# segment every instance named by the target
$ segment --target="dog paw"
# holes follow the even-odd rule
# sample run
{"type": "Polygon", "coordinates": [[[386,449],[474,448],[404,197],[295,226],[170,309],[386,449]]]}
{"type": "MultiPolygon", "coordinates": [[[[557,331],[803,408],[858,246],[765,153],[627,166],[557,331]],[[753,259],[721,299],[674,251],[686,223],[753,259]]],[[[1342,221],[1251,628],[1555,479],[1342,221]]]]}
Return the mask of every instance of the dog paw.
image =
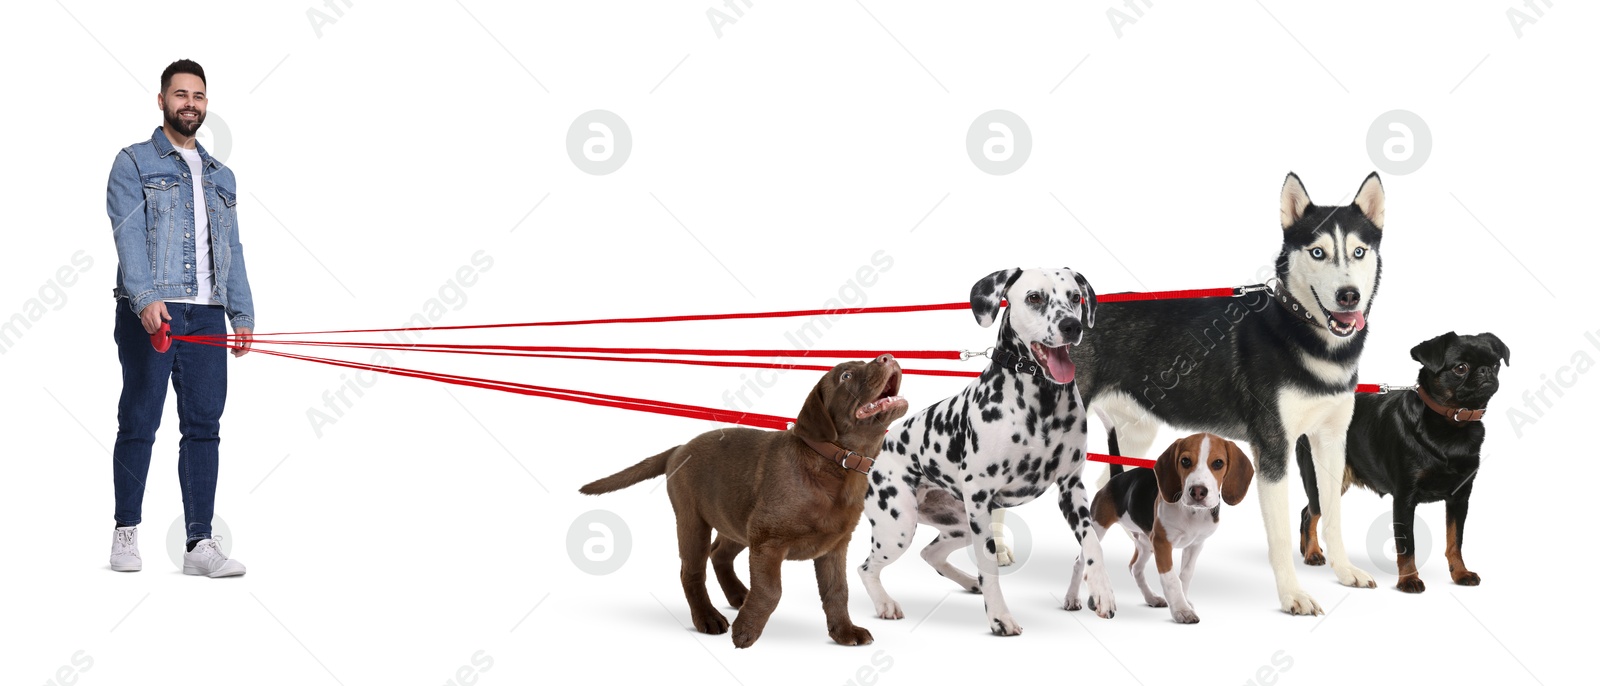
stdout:
{"type": "Polygon", "coordinates": [[[1418,575],[1414,575],[1401,576],[1397,584],[1398,590],[1407,593],[1421,593],[1425,591],[1425,585],[1418,575]]]}
{"type": "Polygon", "coordinates": [[[1089,601],[1090,608],[1095,611],[1095,614],[1101,618],[1110,619],[1114,617],[1116,608],[1114,597],[1108,592],[1103,595],[1099,594],[1091,594],[1089,601]]]}
{"type": "Polygon", "coordinates": [[[1083,609],[1083,604],[1080,598],[1076,597],[1068,597],[1063,604],[1063,609],[1067,611],[1077,611],[1083,609]]]}
{"type": "Polygon", "coordinates": [[[1173,608],[1171,612],[1174,621],[1181,624],[1194,624],[1200,621],[1199,617],[1192,608],[1186,609],[1173,608]]]}
{"type": "Polygon", "coordinates": [[[1292,615],[1316,615],[1324,613],[1322,608],[1309,594],[1298,588],[1285,592],[1280,590],[1280,602],[1282,610],[1292,615]]]}
{"type": "Polygon", "coordinates": [[[721,634],[726,632],[731,625],[721,613],[714,610],[707,610],[699,612],[692,613],[692,620],[698,632],[708,634],[721,634]]]}
{"type": "Polygon", "coordinates": [[[1146,598],[1147,605],[1156,608],[1167,607],[1168,605],[1167,601],[1163,598],[1158,596],[1152,596],[1146,598]]]}
{"type": "Polygon", "coordinates": [[[996,559],[998,566],[1010,566],[1016,561],[1012,550],[1008,544],[1002,542],[997,544],[996,555],[996,559]]]}
{"type": "MultiPolygon", "coordinates": [[[[745,623],[741,623],[737,618],[733,624],[732,639],[733,644],[737,648],[746,648],[753,644],[762,634],[764,627],[753,627],[749,625],[755,622],[745,623]]],[[[745,618],[742,614],[740,619],[745,618]]]]}
{"type": "Polygon", "coordinates": [[[1481,577],[1476,573],[1469,571],[1464,570],[1457,572],[1452,572],[1452,579],[1456,584],[1466,586],[1478,586],[1481,582],[1481,577]]]}
{"type": "Polygon", "coordinates": [[[1304,563],[1309,566],[1321,566],[1326,564],[1326,559],[1320,550],[1314,550],[1304,555],[1304,563]]]}
{"type": "Polygon", "coordinates": [[[1335,570],[1340,583],[1346,586],[1361,588],[1376,588],[1376,582],[1374,577],[1361,569],[1353,566],[1343,567],[1335,570]]]}
{"type": "Polygon", "coordinates": [[[989,621],[991,632],[1000,636],[1010,636],[1022,634],[1022,628],[1009,614],[997,616],[990,616],[989,621]]]}
{"type": "Polygon", "coordinates": [[[874,640],[870,632],[866,629],[858,626],[851,625],[841,630],[830,631],[830,638],[841,645],[852,646],[871,644],[874,640]]]}
{"type": "Polygon", "coordinates": [[[893,620],[903,619],[904,615],[902,610],[898,603],[890,599],[886,599],[876,604],[876,613],[879,618],[893,620]]]}
{"type": "Polygon", "coordinates": [[[1116,607],[1114,596],[1108,580],[1102,575],[1086,575],[1089,587],[1089,606],[1100,618],[1109,619],[1114,618],[1116,607]]]}

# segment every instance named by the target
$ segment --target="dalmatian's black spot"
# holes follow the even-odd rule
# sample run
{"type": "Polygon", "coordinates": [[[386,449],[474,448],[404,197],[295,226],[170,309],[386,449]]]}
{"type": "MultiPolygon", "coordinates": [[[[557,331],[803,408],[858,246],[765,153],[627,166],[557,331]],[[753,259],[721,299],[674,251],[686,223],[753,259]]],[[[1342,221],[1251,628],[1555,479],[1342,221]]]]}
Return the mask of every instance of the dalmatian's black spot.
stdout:
{"type": "Polygon", "coordinates": [[[972,532],[974,535],[981,533],[978,523],[974,520],[969,520],[969,525],[972,532]]]}
{"type": "Polygon", "coordinates": [[[885,479],[884,478],[882,472],[878,471],[872,471],[872,480],[873,484],[882,484],[885,479]]]}
{"type": "Polygon", "coordinates": [[[986,540],[986,549],[989,554],[993,555],[996,551],[996,547],[993,539],[991,538],[986,540]]]}
{"type": "Polygon", "coordinates": [[[971,497],[972,502],[976,504],[982,504],[988,497],[988,492],[980,490],[974,493],[971,497]]]}
{"type": "Polygon", "coordinates": [[[960,520],[955,514],[948,512],[939,512],[930,517],[931,521],[935,524],[943,526],[953,526],[959,524],[960,520]]]}

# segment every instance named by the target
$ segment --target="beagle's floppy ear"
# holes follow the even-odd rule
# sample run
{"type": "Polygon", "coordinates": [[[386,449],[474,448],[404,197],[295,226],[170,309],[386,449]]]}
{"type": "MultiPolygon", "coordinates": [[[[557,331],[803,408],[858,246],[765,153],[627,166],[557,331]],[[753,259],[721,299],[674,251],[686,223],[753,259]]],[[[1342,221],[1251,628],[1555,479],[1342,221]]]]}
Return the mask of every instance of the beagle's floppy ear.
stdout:
{"type": "Polygon", "coordinates": [[[1176,503],[1182,495],[1183,485],[1177,462],[1178,454],[1185,439],[1179,439],[1171,444],[1156,460],[1153,470],[1156,476],[1159,493],[1167,503],[1176,503]]]}
{"type": "Polygon", "coordinates": [[[1252,463],[1236,443],[1223,439],[1228,460],[1227,470],[1220,488],[1223,500],[1230,506],[1237,505],[1241,502],[1247,493],[1254,474],[1254,468],[1252,463]]]}
{"type": "Polygon", "coordinates": [[[817,441],[826,442],[837,441],[839,434],[827,402],[834,384],[833,377],[834,372],[830,371],[820,379],[808,397],[794,423],[793,430],[797,435],[817,441]]]}
{"type": "Polygon", "coordinates": [[[1023,271],[1019,268],[1012,268],[991,273],[974,284],[970,293],[970,303],[973,314],[980,326],[985,327],[991,326],[999,313],[1001,300],[1005,297],[1005,293],[1018,278],[1023,271]]]}
{"type": "Polygon", "coordinates": [[[1492,333],[1485,332],[1478,336],[1485,339],[1490,344],[1491,348],[1505,364],[1509,365],[1509,348],[1499,337],[1492,333]]]}
{"type": "Polygon", "coordinates": [[[1412,358],[1429,370],[1435,370],[1445,366],[1445,355],[1450,345],[1456,341],[1459,337],[1455,332],[1451,331],[1419,344],[1412,348],[1410,352],[1412,358]]]}
{"type": "Polygon", "coordinates": [[[1085,326],[1090,328],[1094,327],[1095,314],[1097,307],[1097,297],[1094,290],[1087,280],[1081,273],[1074,271],[1075,279],[1079,287],[1083,292],[1082,319],[1085,326]]]}

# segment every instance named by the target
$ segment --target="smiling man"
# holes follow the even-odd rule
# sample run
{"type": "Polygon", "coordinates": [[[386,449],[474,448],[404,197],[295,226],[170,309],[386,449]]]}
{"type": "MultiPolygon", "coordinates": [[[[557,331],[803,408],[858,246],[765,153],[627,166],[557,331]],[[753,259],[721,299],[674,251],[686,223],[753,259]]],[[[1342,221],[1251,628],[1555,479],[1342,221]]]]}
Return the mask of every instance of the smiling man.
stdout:
{"type": "Polygon", "coordinates": [[[169,379],[176,395],[180,434],[178,466],[187,536],[183,573],[216,577],[243,575],[246,567],[225,555],[211,529],[219,461],[219,429],[227,388],[227,349],[210,345],[175,340],[166,352],[156,352],[149,337],[166,322],[172,336],[214,336],[220,344],[227,323],[239,337],[230,349],[235,358],[248,353],[255,318],[236,217],[237,189],[232,171],[198,145],[194,137],[204,121],[208,104],[204,70],[192,60],[178,60],[163,70],[157,102],[164,120],[149,139],[120,150],[113,165],[107,188],[107,209],[118,254],[115,335],[123,382],[118,408],[118,432],[113,453],[116,523],[110,560],[113,571],[137,571],[142,567],[137,532],[154,438],[162,417],[169,379]]]}

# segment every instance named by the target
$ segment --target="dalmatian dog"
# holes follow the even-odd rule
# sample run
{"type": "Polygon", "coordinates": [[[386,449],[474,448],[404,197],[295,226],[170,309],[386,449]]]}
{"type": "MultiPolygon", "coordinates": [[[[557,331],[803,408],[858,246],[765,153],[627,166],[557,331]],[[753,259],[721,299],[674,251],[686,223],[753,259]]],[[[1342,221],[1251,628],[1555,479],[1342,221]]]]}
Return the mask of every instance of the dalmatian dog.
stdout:
{"type": "Polygon", "coordinates": [[[996,532],[990,515],[998,509],[1020,506],[1042,495],[1053,482],[1060,489],[1059,505],[1083,550],[1091,606],[1101,618],[1112,618],[1115,605],[1082,476],[1087,444],[1087,415],[1075,383],[1070,349],[1082,340],[1084,326],[1093,327],[1097,296],[1083,275],[1064,269],[1006,269],[986,276],[971,288],[971,308],[980,326],[989,327],[999,314],[1001,323],[989,366],[965,390],[891,426],[869,479],[865,509],[872,527],[872,549],[859,571],[879,618],[902,619],[902,607],[884,590],[880,572],[908,549],[919,522],[938,528],[939,534],[921,550],[922,557],[941,575],[984,597],[989,628],[995,634],[1009,636],[1023,631],[1009,611],[999,587],[996,532]],[[947,561],[951,553],[972,545],[979,573],[976,579],[947,561]]]}

